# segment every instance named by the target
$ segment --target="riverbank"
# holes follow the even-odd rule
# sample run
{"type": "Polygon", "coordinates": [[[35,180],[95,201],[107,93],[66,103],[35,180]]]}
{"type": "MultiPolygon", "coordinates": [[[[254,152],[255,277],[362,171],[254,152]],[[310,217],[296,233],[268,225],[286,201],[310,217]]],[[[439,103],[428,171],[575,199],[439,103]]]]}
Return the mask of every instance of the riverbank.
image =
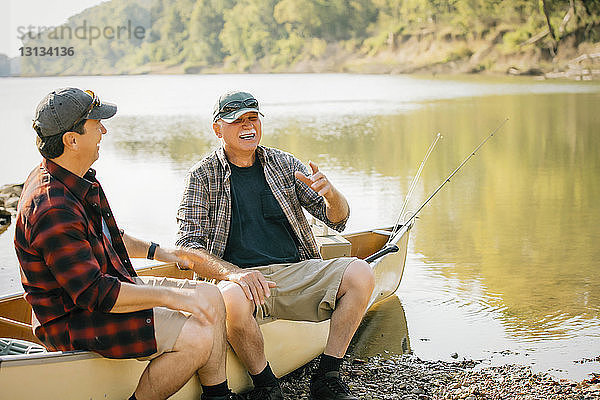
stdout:
{"type": "MultiPolygon", "coordinates": [[[[579,80],[590,80],[600,78],[600,42],[582,40],[575,32],[567,36],[558,44],[554,54],[547,49],[538,47],[537,40],[524,42],[509,49],[501,37],[507,33],[507,28],[498,27],[477,38],[442,30],[424,30],[420,32],[390,37],[386,46],[375,51],[369,51],[367,44],[329,43],[318,57],[306,56],[293,63],[273,68],[271,60],[268,56],[252,65],[247,72],[258,73],[353,73],[380,74],[469,74],[527,76],[536,76],[543,79],[564,78],[579,80]]],[[[240,72],[238,64],[227,63],[213,67],[196,67],[192,63],[167,67],[156,66],[150,73],[217,73],[240,72]]]]}
{"type": "MultiPolygon", "coordinates": [[[[596,374],[588,379],[578,382],[563,379],[559,380],[546,373],[533,373],[529,367],[520,365],[509,365],[493,367],[482,367],[482,361],[465,360],[455,362],[433,361],[424,361],[413,355],[403,355],[386,358],[377,356],[364,360],[347,357],[342,367],[342,373],[354,394],[361,399],[366,400],[402,399],[408,400],[459,399],[473,400],[493,399],[600,399],[600,374],[596,374]]],[[[286,398],[303,400],[309,398],[309,387],[310,377],[317,365],[316,360],[282,378],[282,388],[286,398]]]]}
{"type": "Polygon", "coordinates": [[[126,72],[130,74],[215,74],[247,72],[252,73],[335,73],[381,74],[483,75],[506,76],[534,76],[540,79],[551,79],[596,80],[600,78],[600,42],[578,42],[574,39],[561,42],[554,57],[529,43],[514,51],[506,51],[498,38],[502,32],[491,32],[484,38],[473,40],[460,36],[445,35],[439,32],[426,32],[421,35],[412,35],[399,38],[386,49],[371,54],[358,45],[354,47],[337,43],[329,43],[319,57],[310,56],[304,57],[293,63],[274,67],[269,56],[257,62],[246,70],[241,70],[237,63],[228,62],[211,66],[202,66],[189,62],[176,64],[168,63],[147,64],[126,72]]]}

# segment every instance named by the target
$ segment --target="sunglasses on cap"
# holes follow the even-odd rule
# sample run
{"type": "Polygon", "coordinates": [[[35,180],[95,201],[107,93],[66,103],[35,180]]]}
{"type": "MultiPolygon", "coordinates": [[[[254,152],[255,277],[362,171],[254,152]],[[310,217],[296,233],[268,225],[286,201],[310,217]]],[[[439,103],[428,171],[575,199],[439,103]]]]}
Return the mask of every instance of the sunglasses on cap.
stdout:
{"type": "Polygon", "coordinates": [[[258,110],[259,106],[258,102],[255,98],[251,98],[246,100],[240,101],[239,100],[231,101],[223,105],[219,110],[219,116],[225,115],[243,108],[254,108],[258,110]]]}
{"type": "Polygon", "coordinates": [[[67,131],[71,130],[74,127],[83,120],[87,118],[95,107],[103,105],[102,104],[102,103],[98,96],[91,90],[85,90],[84,92],[91,96],[92,97],[92,101],[88,108],[85,110],[81,117],[78,118],[71,126],[67,131]]]}

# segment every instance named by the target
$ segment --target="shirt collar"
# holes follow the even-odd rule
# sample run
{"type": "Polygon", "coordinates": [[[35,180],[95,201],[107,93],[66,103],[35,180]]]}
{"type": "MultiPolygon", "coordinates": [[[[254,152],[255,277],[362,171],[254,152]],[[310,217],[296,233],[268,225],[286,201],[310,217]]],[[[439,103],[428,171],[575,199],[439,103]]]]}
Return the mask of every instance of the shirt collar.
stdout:
{"type": "MultiPolygon", "coordinates": [[[[224,148],[225,147],[221,146],[217,149],[216,154],[218,159],[221,164],[225,170],[225,171],[229,172],[230,170],[229,164],[226,156],[224,150],[224,148]]],[[[264,147],[260,145],[258,145],[256,150],[255,153],[262,165],[265,165],[265,156],[266,158],[264,147]]]]}
{"type": "Polygon", "coordinates": [[[95,193],[100,188],[95,176],[96,171],[90,168],[82,178],[62,167],[51,160],[43,158],[42,167],[49,172],[49,174],[64,184],[69,190],[72,193],[81,201],[85,201],[86,197],[92,189],[95,193]]]}

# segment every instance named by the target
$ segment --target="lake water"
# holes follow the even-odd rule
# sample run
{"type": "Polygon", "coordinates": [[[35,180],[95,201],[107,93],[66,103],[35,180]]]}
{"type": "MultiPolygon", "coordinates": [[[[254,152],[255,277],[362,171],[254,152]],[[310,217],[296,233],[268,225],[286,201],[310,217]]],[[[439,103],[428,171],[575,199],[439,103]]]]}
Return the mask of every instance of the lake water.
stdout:
{"type": "MultiPolygon", "coordinates": [[[[351,75],[211,75],[203,76],[161,76],[21,78],[0,78],[0,117],[4,150],[0,163],[0,184],[22,182],[39,159],[30,125],[35,104],[50,90],[64,86],[88,87],[119,106],[118,116],[105,122],[109,132],[102,141],[100,159],[95,165],[120,225],[133,235],[172,245],[176,230],[175,215],[186,171],[217,144],[209,126],[213,102],[225,89],[240,88],[255,93],[265,114],[263,144],[288,150],[305,162],[313,159],[347,197],[353,209],[347,232],[392,224],[422,157],[438,131],[444,136],[428,162],[409,207],[414,210],[482,139],[506,117],[510,120],[423,210],[412,232],[405,274],[395,299],[376,308],[355,339],[354,353],[358,355],[411,352],[423,358],[451,360],[451,355],[485,360],[484,365],[517,362],[573,379],[585,379],[591,371],[600,372],[599,362],[581,362],[600,356],[600,193],[600,85],[591,83],[543,82],[522,79],[458,78],[351,75]]],[[[12,227],[0,236],[0,295],[21,291],[12,241],[12,227]]]]}

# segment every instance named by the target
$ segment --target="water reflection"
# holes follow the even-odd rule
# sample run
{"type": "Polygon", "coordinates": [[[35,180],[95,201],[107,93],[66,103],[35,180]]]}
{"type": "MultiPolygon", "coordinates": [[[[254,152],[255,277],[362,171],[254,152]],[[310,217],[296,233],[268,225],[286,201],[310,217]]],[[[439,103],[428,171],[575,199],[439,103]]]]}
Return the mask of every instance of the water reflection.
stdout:
{"type": "Polygon", "coordinates": [[[349,347],[349,353],[358,358],[364,358],[379,355],[385,356],[390,355],[398,355],[407,354],[411,352],[408,328],[403,306],[397,296],[392,296],[369,311],[364,318],[349,347]]]}

